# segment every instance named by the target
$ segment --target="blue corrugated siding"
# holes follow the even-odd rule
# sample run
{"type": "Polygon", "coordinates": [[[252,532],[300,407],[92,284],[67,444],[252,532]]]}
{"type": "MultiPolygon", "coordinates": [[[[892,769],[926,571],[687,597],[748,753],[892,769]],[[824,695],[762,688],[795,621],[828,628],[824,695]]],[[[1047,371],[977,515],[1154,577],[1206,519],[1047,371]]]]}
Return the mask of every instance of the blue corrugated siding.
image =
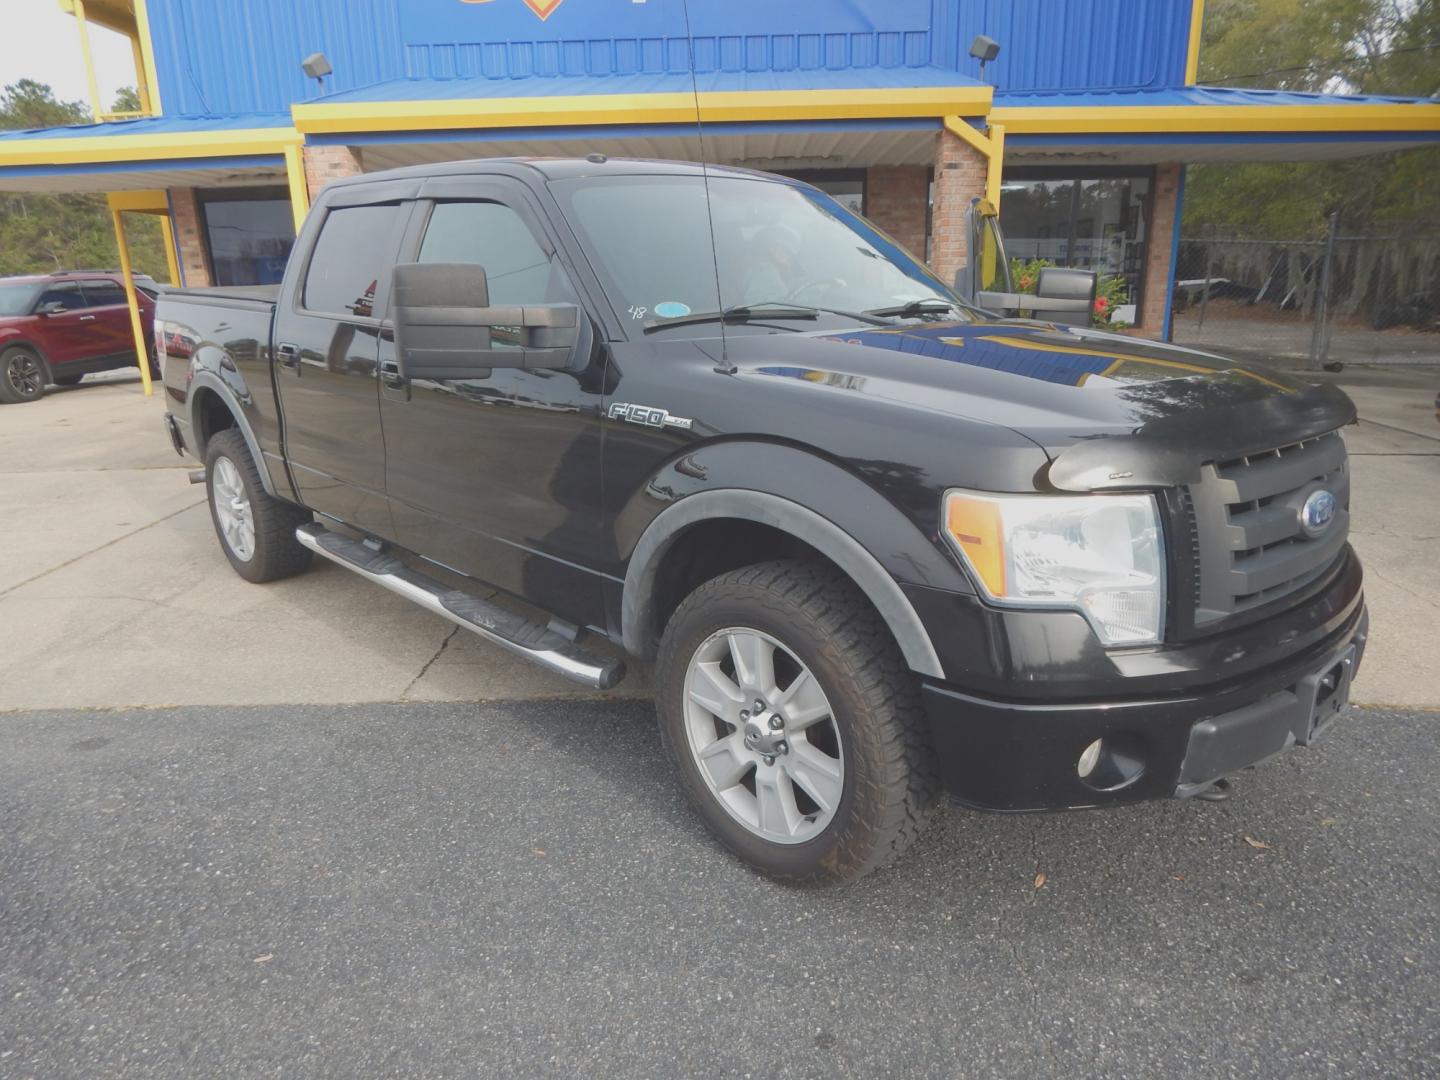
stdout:
{"type": "MultiPolygon", "coordinates": [[[[149,9],[162,100],[167,113],[281,111],[318,93],[298,68],[304,55],[324,51],[335,67],[325,89],[331,93],[397,78],[520,78],[684,72],[692,55],[682,0],[563,0],[543,21],[521,0],[305,0],[150,0],[149,9]]],[[[1183,78],[1190,0],[691,0],[688,14],[695,66],[701,72],[828,71],[937,65],[974,77],[979,69],[967,50],[977,32],[1000,40],[1003,50],[986,75],[1003,90],[1116,89],[1178,85],[1183,78]]]]}
{"type": "Polygon", "coordinates": [[[313,51],[325,52],[336,71],[325,83],[328,91],[352,88],[404,75],[398,11],[403,0],[150,0],[147,6],[156,59],[156,70],[164,112],[197,114],[257,111],[288,111],[290,104],[317,96],[315,83],[303,75],[299,62],[313,51]]]}
{"type": "Polygon", "coordinates": [[[1191,6],[1190,0],[934,0],[937,55],[934,62],[977,76],[979,64],[967,54],[974,35],[985,33],[1002,44],[999,57],[987,67],[986,78],[1002,90],[1062,90],[1154,88],[1183,85],[1191,6]]]}

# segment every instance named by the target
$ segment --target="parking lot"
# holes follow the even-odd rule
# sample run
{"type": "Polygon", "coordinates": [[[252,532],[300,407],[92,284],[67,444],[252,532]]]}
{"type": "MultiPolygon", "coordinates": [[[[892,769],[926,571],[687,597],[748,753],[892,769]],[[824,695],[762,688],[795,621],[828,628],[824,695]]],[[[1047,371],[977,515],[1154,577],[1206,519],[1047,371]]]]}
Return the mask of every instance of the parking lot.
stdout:
{"type": "Polygon", "coordinates": [[[1353,541],[1365,562],[1374,636],[1354,692],[1362,706],[1319,745],[1239,778],[1229,803],[1161,803],[1106,813],[1008,817],[949,813],[900,865],[842,890],[800,891],[766,882],[720,853],[684,805],[658,748],[644,669],[601,696],[537,670],[331,565],[268,587],[243,583],[219,554],[202,497],[159,429],[161,407],[124,374],[0,411],[0,1076],[388,1075],[1199,1076],[1440,1076],[1440,793],[1440,666],[1433,657],[1440,584],[1440,431],[1432,412],[1440,371],[1360,371],[1339,375],[1363,417],[1345,436],[1353,456],[1353,541]]]}

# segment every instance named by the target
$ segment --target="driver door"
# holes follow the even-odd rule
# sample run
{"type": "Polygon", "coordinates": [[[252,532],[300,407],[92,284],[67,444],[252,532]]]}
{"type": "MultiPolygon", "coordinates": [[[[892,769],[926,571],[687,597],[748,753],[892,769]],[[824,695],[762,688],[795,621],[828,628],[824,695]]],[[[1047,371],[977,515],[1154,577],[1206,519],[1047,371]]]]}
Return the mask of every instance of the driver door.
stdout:
{"type": "MultiPolygon", "coordinates": [[[[601,423],[606,353],[598,344],[572,273],[524,183],[500,175],[442,178],[426,182],[402,246],[400,263],[474,263],[486,269],[490,305],[579,304],[582,352],[570,369],[487,368],[456,378],[406,378],[394,370],[381,386],[381,418],[386,448],[386,487],[400,543],[453,570],[486,581],[581,626],[605,626],[600,576],[593,570],[601,521],[601,423]]],[[[518,330],[496,327],[491,335],[493,348],[520,348],[518,330]]]]}

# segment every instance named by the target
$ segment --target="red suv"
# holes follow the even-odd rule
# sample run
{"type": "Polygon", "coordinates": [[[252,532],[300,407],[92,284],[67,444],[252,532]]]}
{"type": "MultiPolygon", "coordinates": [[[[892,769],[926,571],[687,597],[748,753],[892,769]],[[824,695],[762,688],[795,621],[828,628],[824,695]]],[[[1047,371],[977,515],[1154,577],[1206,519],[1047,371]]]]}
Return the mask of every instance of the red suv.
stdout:
{"type": "MultiPolygon", "coordinates": [[[[38,399],[47,383],[66,386],[78,383],[86,374],[135,364],[134,340],[121,274],[111,271],[68,271],[46,275],[0,278],[0,403],[21,403],[38,399]]],[[[135,275],[145,341],[151,341],[157,286],[151,279],[135,275]]]]}

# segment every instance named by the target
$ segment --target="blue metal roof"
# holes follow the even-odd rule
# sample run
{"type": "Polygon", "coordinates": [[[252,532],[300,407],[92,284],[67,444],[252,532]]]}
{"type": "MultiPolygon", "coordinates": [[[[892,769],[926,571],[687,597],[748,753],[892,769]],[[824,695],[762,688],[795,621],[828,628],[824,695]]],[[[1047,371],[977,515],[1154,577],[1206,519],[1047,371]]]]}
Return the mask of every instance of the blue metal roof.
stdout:
{"type": "Polygon", "coordinates": [[[293,121],[288,113],[246,113],[217,116],[162,116],[58,127],[14,130],[0,132],[0,141],[13,140],[115,137],[126,135],[163,135],[289,127],[293,121]]]}
{"type": "Polygon", "coordinates": [[[1147,106],[1294,106],[1361,104],[1435,104],[1431,99],[1369,95],[1350,95],[1204,86],[1174,88],[1095,91],[997,91],[994,98],[994,107],[1124,107],[1147,106]]]}
{"type": "Polygon", "coordinates": [[[826,70],[748,71],[715,71],[698,73],[693,80],[689,72],[651,72],[618,75],[443,78],[400,78],[313,99],[305,104],[553,97],[592,95],[629,95],[701,92],[765,92],[803,90],[895,89],[985,85],[952,70],[936,67],[871,68],[826,70]]]}

